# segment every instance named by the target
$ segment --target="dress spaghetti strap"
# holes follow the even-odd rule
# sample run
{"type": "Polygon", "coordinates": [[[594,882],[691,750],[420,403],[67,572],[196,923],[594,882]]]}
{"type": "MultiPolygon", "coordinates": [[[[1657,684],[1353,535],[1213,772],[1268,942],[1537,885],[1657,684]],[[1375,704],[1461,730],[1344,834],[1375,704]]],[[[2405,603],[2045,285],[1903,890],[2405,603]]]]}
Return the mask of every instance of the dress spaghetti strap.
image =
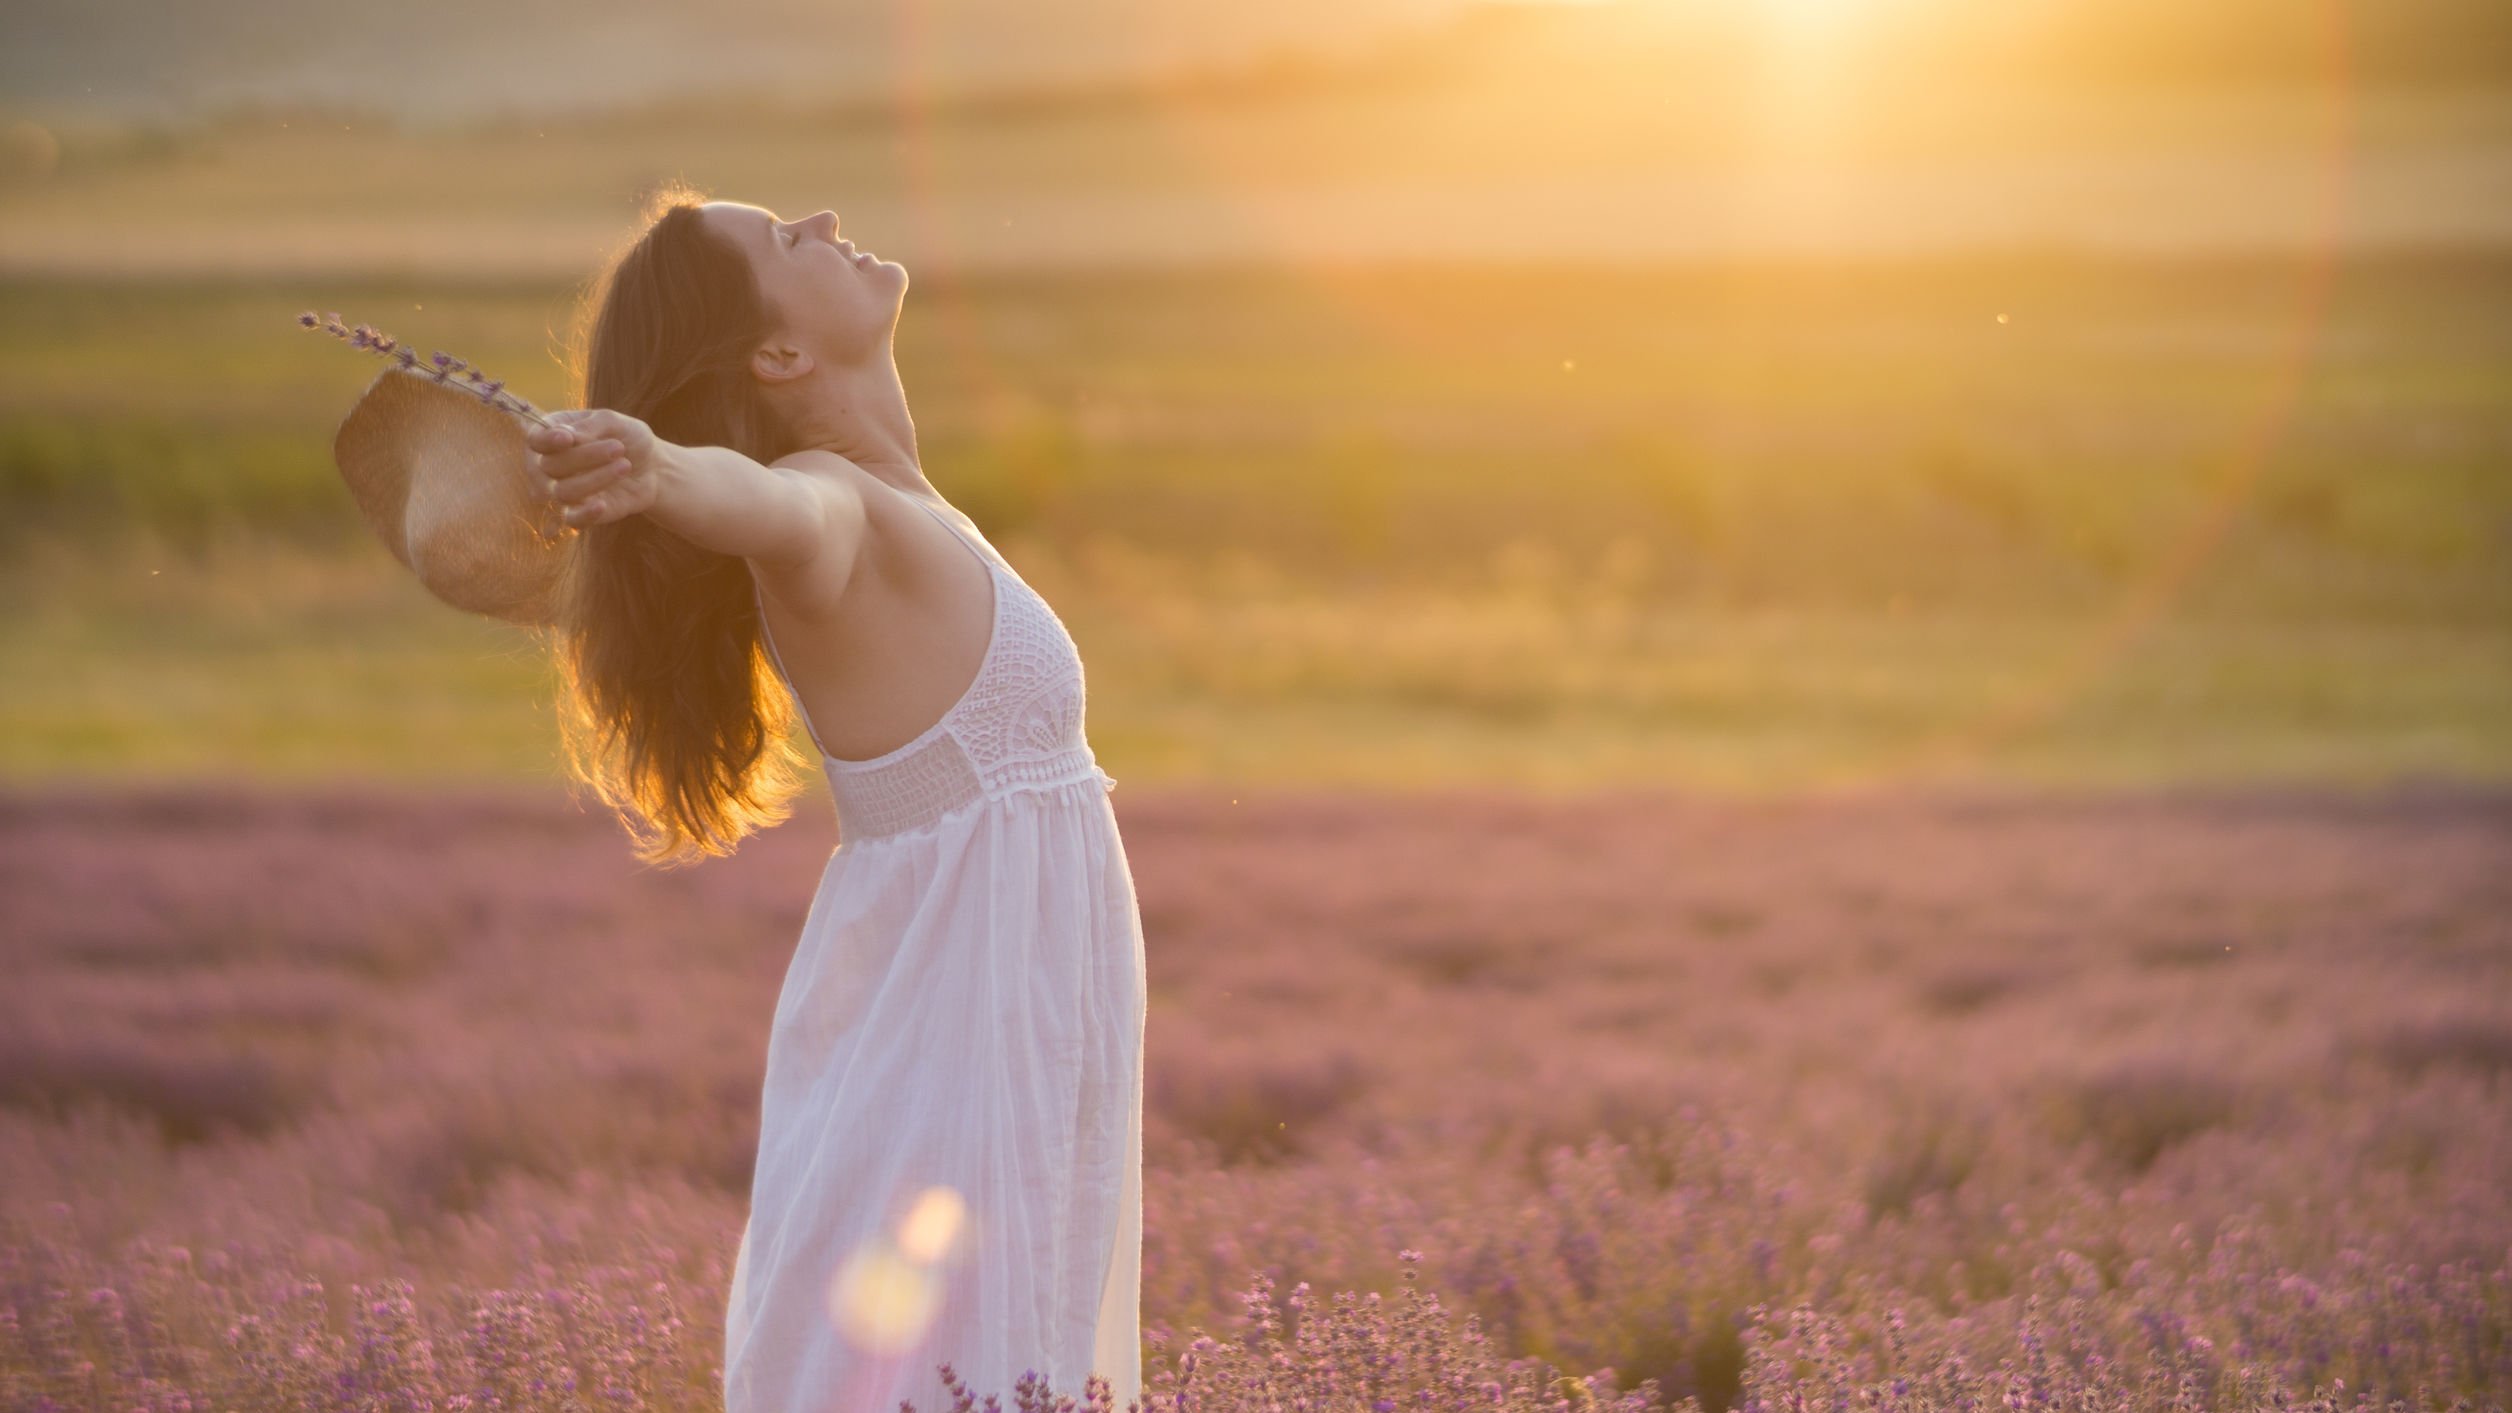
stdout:
{"type": "MultiPolygon", "coordinates": [[[[822,742],[775,644],[767,624],[763,593],[753,568],[750,573],[759,639],[766,649],[779,679],[785,686],[814,746],[824,761],[840,764],[861,764],[836,757],[822,742]]],[[[976,555],[988,574],[998,620],[1002,610],[1002,592],[991,580],[1002,568],[988,546],[970,542],[961,529],[921,496],[906,495],[925,508],[951,535],[976,555]]],[[[991,641],[985,657],[992,658],[991,641]]],[[[985,668],[981,660],[980,673],[985,668]]]]}
{"type": "Polygon", "coordinates": [[[754,604],[759,640],[766,649],[779,679],[785,686],[815,748],[824,760],[832,758],[818,735],[807,708],[794,688],[790,675],[786,670],[767,623],[763,595],[755,571],[751,571],[754,604]]]}

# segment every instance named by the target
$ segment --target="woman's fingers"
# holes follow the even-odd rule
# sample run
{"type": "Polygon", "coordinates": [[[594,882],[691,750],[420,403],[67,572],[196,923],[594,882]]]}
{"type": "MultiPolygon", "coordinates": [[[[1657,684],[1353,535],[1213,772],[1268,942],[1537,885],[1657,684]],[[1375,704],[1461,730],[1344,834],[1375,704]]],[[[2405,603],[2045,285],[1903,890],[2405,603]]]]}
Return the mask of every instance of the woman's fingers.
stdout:
{"type": "Polygon", "coordinates": [[[536,457],[532,466],[534,480],[531,489],[537,494],[549,496],[556,485],[607,469],[625,457],[625,450],[618,443],[605,440],[590,443],[561,452],[536,457]]]}
{"type": "Polygon", "coordinates": [[[625,446],[615,439],[600,439],[581,444],[543,457],[542,470],[554,479],[563,479],[601,467],[625,454],[625,446]]]}
{"type": "Polygon", "coordinates": [[[620,433],[635,421],[605,409],[569,409],[552,413],[545,424],[537,424],[525,429],[525,444],[538,453],[553,454],[603,439],[618,440],[620,433]]]}
{"type": "Polygon", "coordinates": [[[553,414],[550,425],[526,429],[526,444],[533,451],[534,494],[562,507],[562,520],[571,527],[598,524],[633,512],[641,497],[630,479],[651,438],[638,420],[599,409],[586,409],[553,414]],[[635,456],[628,449],[632,439],[639,447],[635,456]]]}
{"type": "Polygon", "coordinates": [[[532,450],[545,454],[553,454],[578,445],[591,438],[588,432],[575,426],[573,422],[554,419],[543,425],[535,425],[525,431],[525,442],[532,450]]]}
{"type": "Polygon", "coordinates": [[[580,500],[564,505],[560,515],[566,524],[576,526],[600,523],[634,513],[641,503],[633,483],[626,483],[620,476],[605,478],[604,484],[589,490],[580,500]]]}
{"type": "Polygon", "coordinates": [[[632,463],[624,456],[620,456],[582,473],[554,480],[548,489],[548,498],[557,501],[577,501],[615,482],[629,471],[632,463]]]}
{"type": "Polygon", "coordinates": [[[562,481],[600,470],[625,457],[625,449],[613,442],[598,442],[555,456],[544,458],[541,467],[543,474],[553,481],[562,481]]]}

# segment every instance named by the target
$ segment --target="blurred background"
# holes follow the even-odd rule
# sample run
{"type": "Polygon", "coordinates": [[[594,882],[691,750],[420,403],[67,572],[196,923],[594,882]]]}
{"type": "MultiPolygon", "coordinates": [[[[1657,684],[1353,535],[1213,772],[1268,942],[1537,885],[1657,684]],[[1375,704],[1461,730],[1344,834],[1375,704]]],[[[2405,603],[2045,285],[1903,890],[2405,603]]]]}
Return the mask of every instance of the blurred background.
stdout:
{"type": "Polygon", "coordinates": [[[912,270],[900,355],[931,474],[1058,604],[1092,664],[1094,742],[1120,778],[1378,783],[1659,781],[1724,791],[1953,775],[2054,780],[2503,776],[2512,760],[2512,320],[2512,16],[2484,0],[1956,3],[1952,0],[1399,0],[1283,5],[724,3],[165,6],[36,0],[0,15],[7,174],[0,196],[1,769],[12,776],[205,774],[556,778],[548,676],[521,636],[438,609],[365,540],[327,458],[329,432],[379,364],[286,321],[309,306],[471,358],[546,406],[568,401],[557,352],[574,296],[658,179],[795,215],[832,206],[849,237],[912,270]]]}

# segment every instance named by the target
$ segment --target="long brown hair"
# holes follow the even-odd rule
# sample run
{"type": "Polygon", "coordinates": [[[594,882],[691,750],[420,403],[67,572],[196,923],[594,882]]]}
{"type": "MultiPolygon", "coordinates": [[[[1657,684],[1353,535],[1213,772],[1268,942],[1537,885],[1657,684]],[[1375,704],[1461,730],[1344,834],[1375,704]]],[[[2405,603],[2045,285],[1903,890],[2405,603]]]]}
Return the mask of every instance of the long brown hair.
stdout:
{"type": "MultiPolygon", "coordinates": [[[[786,818],[805,777],[789,735],[794,710],[765,653],[749,567],[742,558],[706,550],[640,514],[585,528],[573,544],[551,645],[561,680],[559,715],[569,772],[615,811],[647,864],[674,867],[729,853],[744,834],[786,818]]],[[[638,417],[671,444],[726,446],[765,463],[794,450],[788,427],[746,371],[750,353],[771,329],[746,255],[710,232],[698,217],[704,193],[672,181],[642,203],[642,234],[593,278],[579,302],[568,355],[579,407],[612,409],[638,417]]]]}

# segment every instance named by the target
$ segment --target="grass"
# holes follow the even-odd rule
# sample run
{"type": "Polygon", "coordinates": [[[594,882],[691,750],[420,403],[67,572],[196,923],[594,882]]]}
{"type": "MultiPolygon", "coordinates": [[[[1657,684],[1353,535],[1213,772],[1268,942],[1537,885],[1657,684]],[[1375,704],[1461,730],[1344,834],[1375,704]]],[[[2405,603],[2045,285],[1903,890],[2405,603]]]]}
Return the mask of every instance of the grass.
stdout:
{"type": "MultiPolygon", "coordinates": [[[[2512,777],[2512,478],[2499,469],[2512,340],[2486,312],[2512,296],[2512,261],[2441,256],[2317,269],[2285,262],[2017,259],[1602,271],[1401,268],[1006,278],[918,286],[900,337],[927,467],[1065,616],[1092,670],[1091,736],[1119,778],[1408,785],[1466,778],[1551,787],[1644,780],[1749,792],[1928,774],[2102,785],[2182,778],[2374,782],[2406,775],[2512,777]]],[[[328,463],[328,430],[378,366],[284,321],[310,305],[470,356],[548,407],[568,400],[550,352],[568,291],[528,281],[442,286],[20,282],[0,287],[1,774],[545,778],[558,770],[548,670],[524,634],[437,607],[364,538],[328,463]]]]}

